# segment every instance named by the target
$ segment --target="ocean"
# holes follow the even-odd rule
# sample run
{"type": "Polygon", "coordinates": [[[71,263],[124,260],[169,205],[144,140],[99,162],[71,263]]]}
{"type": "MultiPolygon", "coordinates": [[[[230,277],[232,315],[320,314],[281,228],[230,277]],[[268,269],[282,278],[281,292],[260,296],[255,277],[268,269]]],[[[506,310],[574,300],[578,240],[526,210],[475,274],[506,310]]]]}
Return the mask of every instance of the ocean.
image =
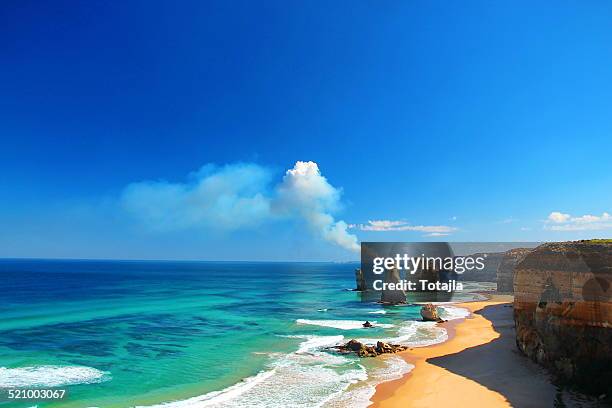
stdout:
{"type": "MultiPolygon", "coordinates": [[[[420,322],[419,306],[386,306],[362,300],[360,292],[353,292],[355,263],[301,263],[145,261],[33,260],[4,260],[0,264],[0,407],[168,407],[366,407],[376,384],[398,378],[413,368],[396,355],[371,360],[332,353],[326,348],[355,338],[367,342],[380,340],[416,346],[431,344],[445,340],[447,333],[433,323],[420,322]],[[65,399],[53,401],[7,400],[7,389],[20,387],[66,389],[65,399]],[[368,319],[375,327],[364,329],[361,324],[368,319]]],[[[466,310],[444,304],[441,316],[448,319],[466,316],[466,310]]]]}

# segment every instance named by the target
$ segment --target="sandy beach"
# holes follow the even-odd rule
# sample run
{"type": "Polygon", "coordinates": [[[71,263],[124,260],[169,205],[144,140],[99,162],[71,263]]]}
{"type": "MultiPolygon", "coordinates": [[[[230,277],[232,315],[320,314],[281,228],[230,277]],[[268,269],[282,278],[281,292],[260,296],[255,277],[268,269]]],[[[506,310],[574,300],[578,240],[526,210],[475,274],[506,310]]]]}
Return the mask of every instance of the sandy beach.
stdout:
{"type": "Polygon", "coordinates": [[[379,385],[372,399],[374,407],[433,407],[442,406],[465,407],[552,407],[558,395],[556,387],[552,385],[547,374],[517,351],[514,340],[514,324],[512,318],[511,296],[494,295],[486,301],[464,303],[457,306],[469,309],[472,313],[470,317],[457,321],[442,323],[449,333],[449,341],[436,345],[412,349],[400,354],[404,359],[415,366],[414,370],[401,379],[379,385]]]}

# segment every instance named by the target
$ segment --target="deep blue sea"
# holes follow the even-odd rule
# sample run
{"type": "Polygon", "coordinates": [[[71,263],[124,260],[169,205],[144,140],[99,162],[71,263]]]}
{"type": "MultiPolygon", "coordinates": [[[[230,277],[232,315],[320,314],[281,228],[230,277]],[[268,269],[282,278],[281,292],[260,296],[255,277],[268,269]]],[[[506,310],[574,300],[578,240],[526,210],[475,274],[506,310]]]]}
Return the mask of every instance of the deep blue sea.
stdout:
{"type": "MultiPolygon", "coordinates": [[[[410,370],[410,366],[397,356],[373,359],[364,359],[332,353],[327,348],[353,338],[371,342],[380,339],[417,346],[438,342],[446,338],[446,332],[431,323],[419,322],[419,306],[383,307],[377,303],[362,301],[360,292],[353,292],[355,263],[283,263],[39,260],[0,260],[0,407],[123,407],[146,406],[183,407],[266,407],[365,406],[377,383],[397,378],[410,370]],[[66,397],[60,401],[16,401],[7,399],[7,390],[16,388],[66,389],[66,397]],[[366,320],[374,322],[374,328],[364,329],[361,324],[366,320]]],[[[464,316],[463,309],[446,306],[443,312],[447,318],[464,316]]]]}

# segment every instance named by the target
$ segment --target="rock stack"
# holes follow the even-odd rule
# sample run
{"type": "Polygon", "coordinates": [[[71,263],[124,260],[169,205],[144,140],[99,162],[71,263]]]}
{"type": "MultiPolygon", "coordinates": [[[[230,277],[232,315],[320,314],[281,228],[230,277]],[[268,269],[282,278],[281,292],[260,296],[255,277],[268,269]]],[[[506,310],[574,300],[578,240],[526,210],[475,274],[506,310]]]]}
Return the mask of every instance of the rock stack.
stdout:
{"type": "Polygon", "coordinates": [[[356,289],[354,290],[359,291],[365,291],[367,288],[365,277],[363,272],[360,268],[356,268],[355,271],[356,289]]]}
{"type": "Polygon", "coordinates": [[[485,259],[484,268],[481,270],[475,268],[469,271],[465,271],[461,276],[461,280],[466,281],[489,282],[496,282],[496,276],[497,270],[504,256],[504,252],[491,252],[487,253],[475,253],[468,256],[474,258],[482,257],[485,259]]]}
{"type": "MultiPolygon", "coordinates": [[[[398,289],[393,290],[385,288],[382,292],[381,298],[381,302],[385,304],[399,304],[406,303],[406,294],[404,290],[398,289]]],[[[382,280],[386,283],[399,283],[401,279],[399,270],[396,268],[392,270],[385,270],[384,275],[384,280],[382,280]]]]}
{"type": "Polygon", "coordinates": [[[500,262],[496,272],[497,290],[498,292],[509,293],[513,293],[513,285],[515,268],[517,264],[525,258],[525,256],[533,250],[529,248],[516,248],[505,252],[503,257],[500,262]]]}
{"type": "Polygon", "coordinates": [[[424,321],[429,321],[442,322],[445,321],[439,317],[438,311],[435,305],[429,303],[421,307],[420,313],[424,321]]]}

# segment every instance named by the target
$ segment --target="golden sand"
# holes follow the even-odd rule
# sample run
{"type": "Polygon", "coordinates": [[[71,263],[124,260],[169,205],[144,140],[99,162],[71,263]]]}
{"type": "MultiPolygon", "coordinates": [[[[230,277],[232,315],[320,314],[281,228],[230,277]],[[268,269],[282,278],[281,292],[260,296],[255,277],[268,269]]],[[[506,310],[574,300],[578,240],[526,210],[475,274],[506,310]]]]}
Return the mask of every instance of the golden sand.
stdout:
{"type": "MultiPolygon", "coordinates": [[[[494,296],[488,301],[462,303],[457,306],[469,309],[472,313],[468,318],[440,324],[449,332],[449,340],[443,343],[425,347],[417,348],[398,354],[416,367],[402,379],[377,385],[375,394],[372,398],[373,403],[372,407],[399,408],[421,407],[425,408],[440,407],[507,407],[511,406],[504,396],[487,388],[472,380],[458,375],[438,366],[428,363],[428,359],[459,353],[465,349],[482,345],[490,342],[499,337],[499,333],[495,331],[491,322],[475,312],[487,306],[510,303],[512,298],[508,296],[494,296]]],[[[469,360],[464,364],[470,364],[469,360]]]]}

